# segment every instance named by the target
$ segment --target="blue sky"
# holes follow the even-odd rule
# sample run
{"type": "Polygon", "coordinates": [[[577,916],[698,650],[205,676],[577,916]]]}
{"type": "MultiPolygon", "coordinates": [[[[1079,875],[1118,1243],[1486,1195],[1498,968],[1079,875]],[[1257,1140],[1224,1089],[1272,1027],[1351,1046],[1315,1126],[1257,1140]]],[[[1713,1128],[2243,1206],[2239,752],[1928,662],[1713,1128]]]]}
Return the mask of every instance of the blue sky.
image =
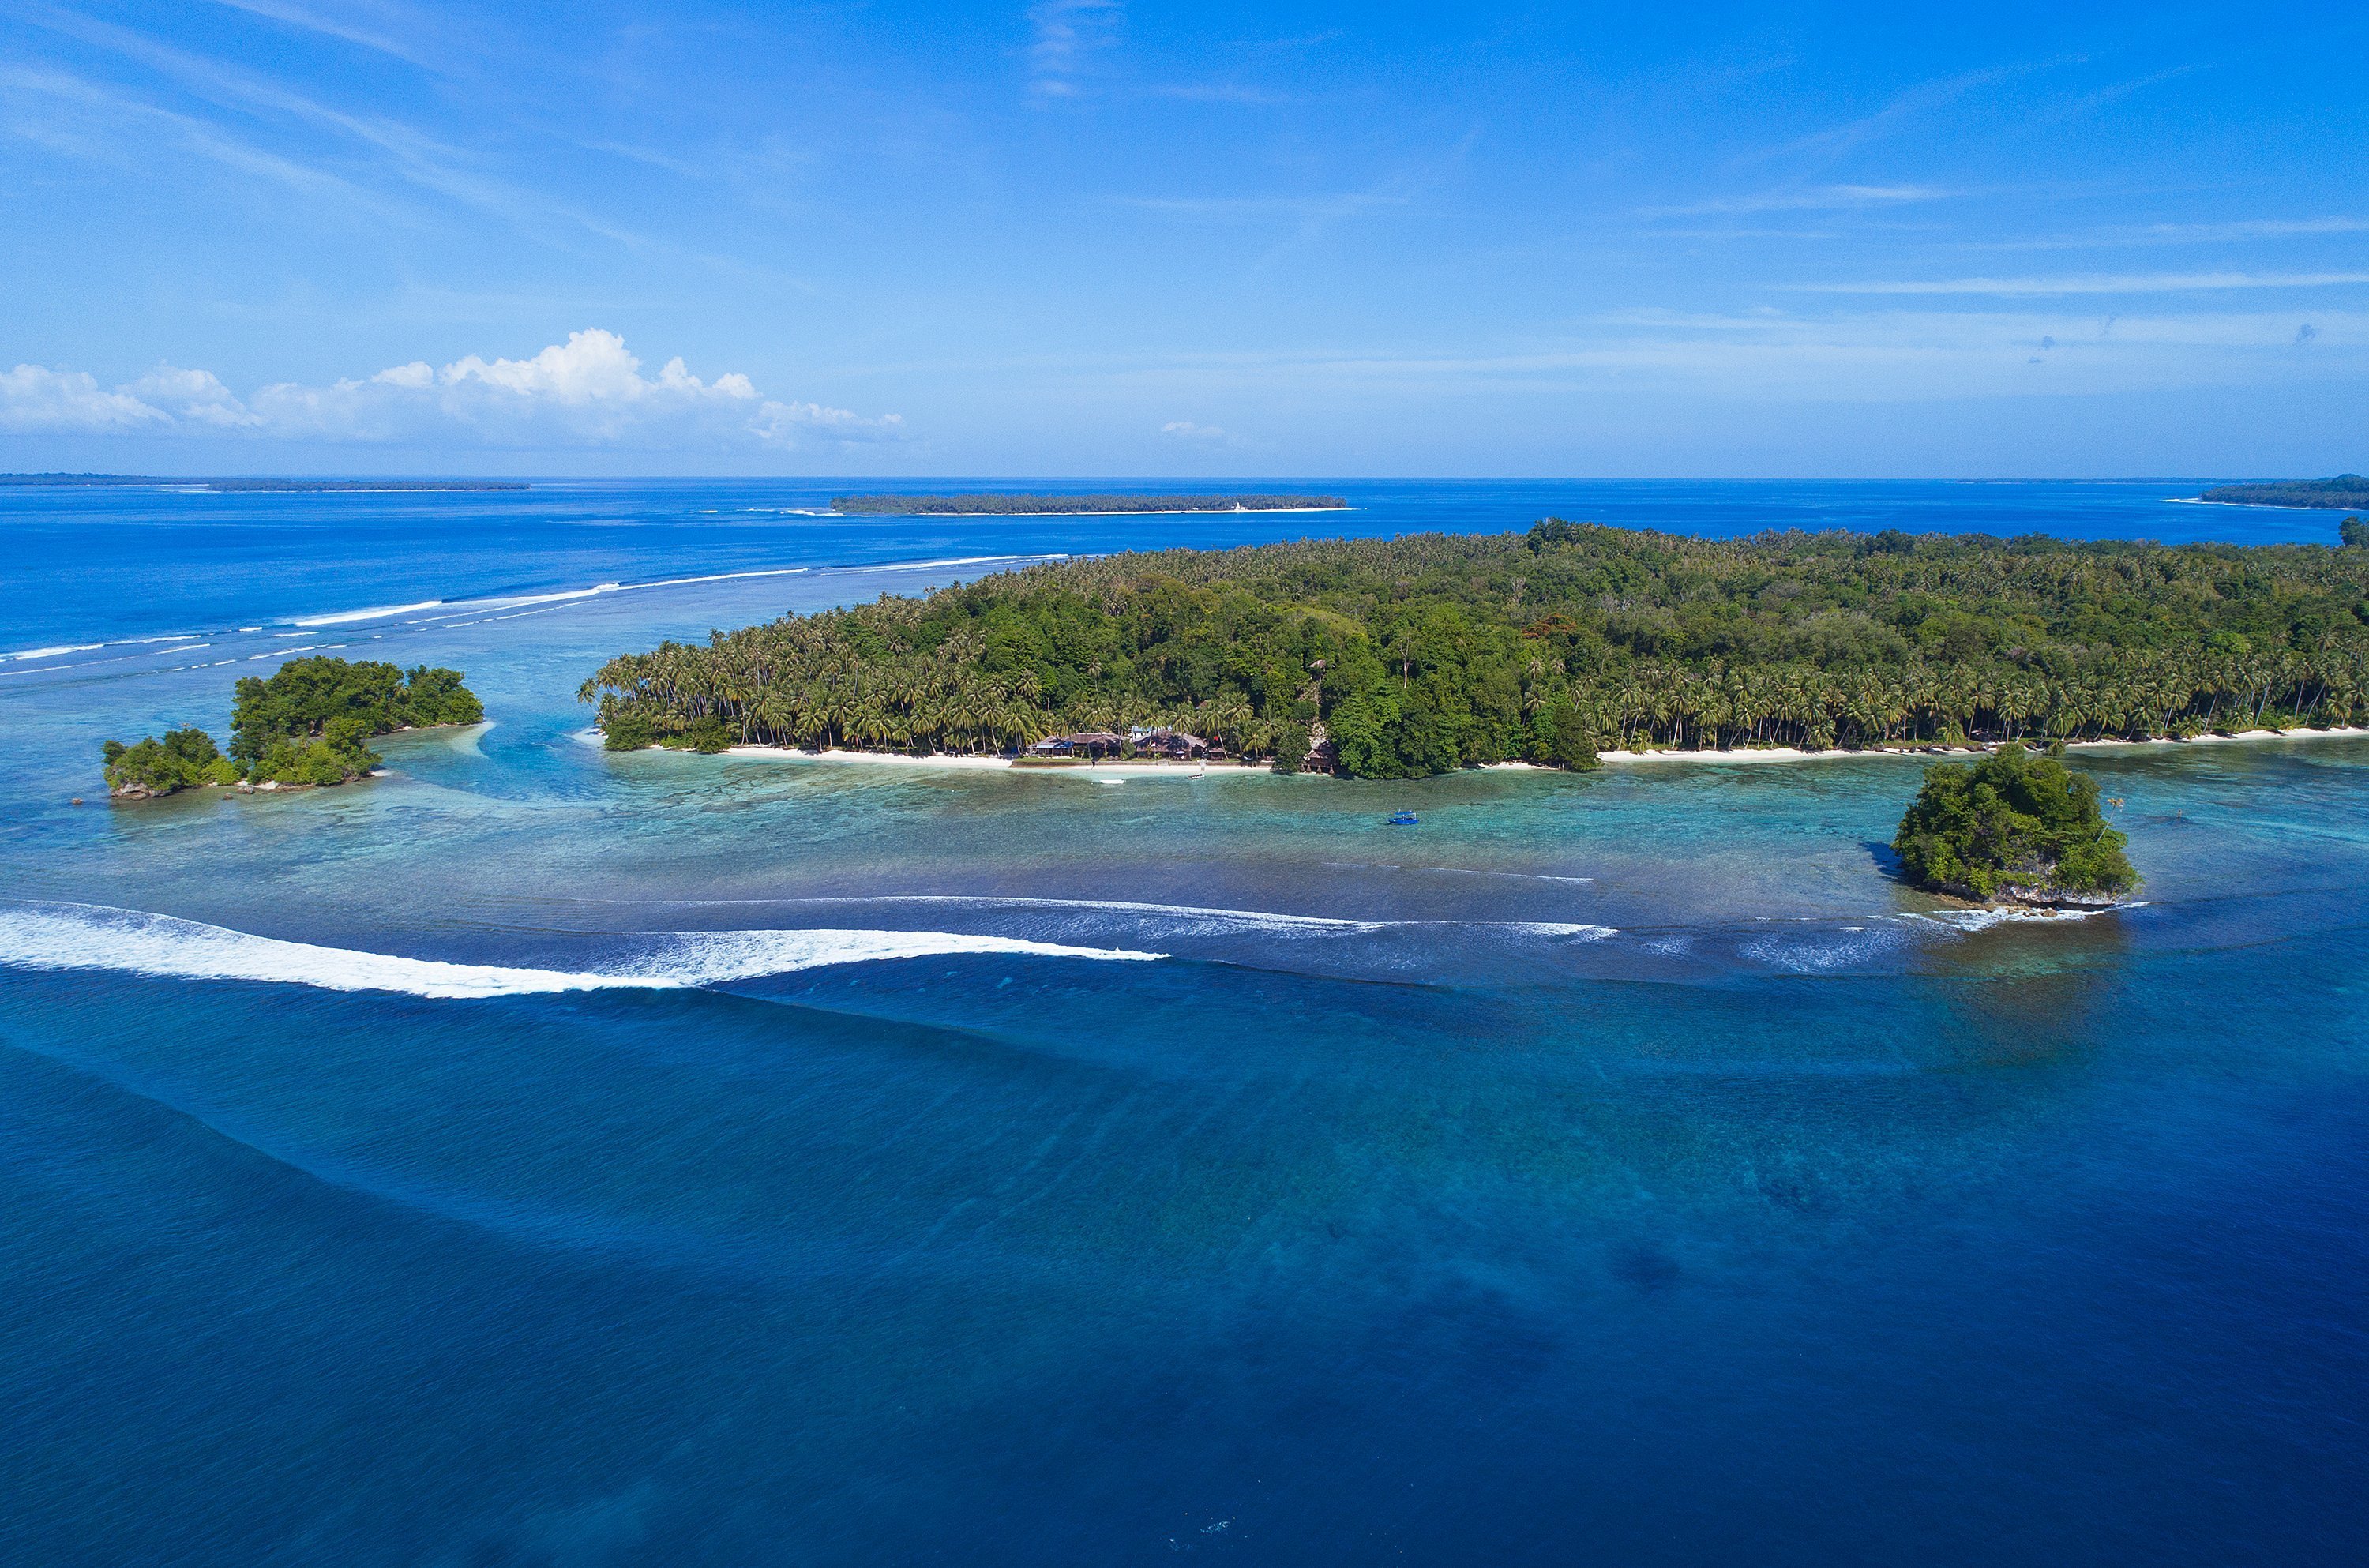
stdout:
{"type": "Polygon", "coordinates": [[[0,1],[0,466],[217,471],[1273,475],[2306,475],[2369,468],[2369,97],[2349,80],[2369,38],[2369,8],[2264,6],[1884,7],[1422,6],[1053,0],[1001,5],[461,5],[425,0],[0,1]]]}

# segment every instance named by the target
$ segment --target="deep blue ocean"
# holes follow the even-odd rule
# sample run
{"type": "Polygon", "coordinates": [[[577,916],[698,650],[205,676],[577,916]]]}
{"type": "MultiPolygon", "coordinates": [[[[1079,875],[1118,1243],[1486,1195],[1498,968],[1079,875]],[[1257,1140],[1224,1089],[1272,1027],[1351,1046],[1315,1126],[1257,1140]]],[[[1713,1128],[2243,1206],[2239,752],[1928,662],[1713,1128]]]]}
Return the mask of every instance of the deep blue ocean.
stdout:
{"type": "Polygon", "coordinates": [[[2369,1556],[2369,743],[2327,738],[2089,752],[2146,882],[2145,906],[2085,921],[1984,921],[1899,887],[1883,846],[1919,775],[1906,758],[1468,773],[1410,785],[1249,775],[1108,780],[598,750],[575,688],[609,654],[1060,555],[1325,534],[1518,529],[1547,514],[1719,535],[1791,526],[2332,544],[2332,514],[2169,504],[2197,484],[1353,483],[1350,512],[1274,516],[851,521],[810,514],[844,483],[552,483],[506,495],[216,495],[173,490],[0,491],[0,1562],[32,1564],[2340,1564],[2369,1556]],[[389,776],[331,791],[108,806],[97,746],[188,721],[226,733],[232,683],[302,649],[464,669],[493,724],[383,739],[389,776]]]}

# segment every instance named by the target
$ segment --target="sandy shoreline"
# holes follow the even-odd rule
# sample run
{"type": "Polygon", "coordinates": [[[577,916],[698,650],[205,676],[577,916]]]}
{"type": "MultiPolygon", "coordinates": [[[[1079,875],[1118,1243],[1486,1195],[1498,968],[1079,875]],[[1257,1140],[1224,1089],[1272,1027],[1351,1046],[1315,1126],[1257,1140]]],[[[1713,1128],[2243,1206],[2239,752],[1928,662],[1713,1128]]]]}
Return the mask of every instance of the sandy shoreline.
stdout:
{"type": "Polygon", "coordinates": [[[2200,498],[2163,498],[2168,504],[2191,504],[2207,506],[2223,506],[2260,509],[2277,509],[2307,512],[2359,512],[2363,508],[2353,503],[2339,503],[2310,505],[2291,505],[2270,502],[2210,500],[2200,498]]]}
{"type": "Polygon", "coordinates": [[[1212,763],[1137,761],[1117,761],[1094,763],[1015,766],[1015,759],[1001,756],[874,752],[834,748],[821,751],[740,744],[725,754],[787,761],[874,764],[914,768],[1007,772],[1022,775],[1096,778],[1132,777],[1187,778],[1255,775],[1270,772],[1265,766],[1221,761],[1212,763]]]}
{"type": "MultiPolygon", "coordinates": [[[[1598,760],[1608,764],[1696,761],[1709,763],[1746,764],[1863,759],[1881,757],[1923,759],[1980,756],[1997,748],[1990,746],[1952,748],[1907,747],[1809,751],[1789,747],[1753,748],[1711,750],[1603,751],[1598,760]]],[[[2206,734],[2188,739],[2159,738],[2145,740],[2106,739],[2066,742],[2067,751],[2174,748],[2221,743],[2369,738],[2369,726],[2324,729],[2251,730],[2231,734],[2206,734]]],[[[2037,748],[2045,747],[2046,740],[2035,738],[2026,743],[2037,748]]],[[[1497,766],[1526,767],[1532,764],[1508,763],[1497,766]]]]}
{"type": "MultiPolygon", "coordinates": [[[[1015,759],[998,755],[911,754],[831,749],[821,750],[738,744],[723,754],[761,760],[978,772],[994,771],[1026,776],[1116,779],[1129,777],[1197,778],[1265,776],[1273,771],[1264,764],[1221,761],[1213,763],[1130,761],[1014,767],[1015,759]]],[[[1742,748],[1719,750],[1600,751],[1598,761],[1614,766],[1662,763],[1742,765],[1861,760],[1874,758],[1940,760],[1981,756],[1995,747],[1966,748],[1895,748],[1809,751],[1791,747],[1742,748]]],[[[2070,741],[2067,751],[2175,748],[2227,743],[2369,738],[2369,726],[2324,729],[2256,730],[2179,739],[2070,741]]],[[[1558,771],[1538,764],[1512,760],[1486,765],[1482,771],[1558,771]]],[[[602,741],[598,728],[587,728],[575,737],[597,748],[602,741]]]]}

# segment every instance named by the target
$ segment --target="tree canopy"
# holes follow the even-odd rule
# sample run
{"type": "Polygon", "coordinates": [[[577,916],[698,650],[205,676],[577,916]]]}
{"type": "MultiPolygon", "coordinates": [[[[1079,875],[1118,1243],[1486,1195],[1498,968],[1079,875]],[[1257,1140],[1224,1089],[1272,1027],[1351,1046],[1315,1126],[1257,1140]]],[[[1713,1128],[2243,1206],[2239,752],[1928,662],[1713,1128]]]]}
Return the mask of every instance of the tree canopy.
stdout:
{"type": "Polygon", "coordinates": [[[204,730],[192,727],[168,731],[163,738],[150,737],[130,746],[110,739],[102,746],[106,780],[112,793],[132,797],[169,795],[182,789],[238,783],[245,771],[221,753],[212,738],[204,730]]]}
{"type": "Polygon", "coordinates": [[[393,664],[318,656],[288,660],[270,678],[244,678],[236,683],[231,745],[226,758],[201,728],[185,728],[128,747],[110,739],[103,748],[109,787],[121,795],[162,795],[202,784],[335,784],[370,773],[383,760],[365,744],[370,738],[404,728],[481,721],[485,709],[456,670],[419,666],[406,671],[393,664]]]}
{"type": "Polygon", "coordinates": [[[2369,506],[2369,478],[2353,473],[2329,478],[2233,485],[2206,488],[2199,498],[2214,502],[2271,506],[2344,509],[2369,506]]]}
{"type": "Polygon", "coordinates": [[[1242,758],[1312,744],[1342,773],[1409,777],[1508,759],[1584,767],[1604,748],[1837,747],[2193,735],[2206,730],[2353,722],[2369,707],[2369,553],[2318,546],[2242,546],[1791,532],[1718,541],[1549,520],[1522,534],[1313,541],[1213,552],[1136,553],[1028,567],[931,593],[798,617],[611,660],[583,685],[613,744],[686,743],[692,732],[756,743],[956,750],[1006,750],[1059,731],[1167,725],[1218,738],[1242,758]]]}
{"type": "Polygon", "coordinates": [[[2027,902],[2097,902],[2132,889],[2138,879],[2123,852],[2127,838],[2103,822],[2097,782],[2063,765],[2061,744],[2039,756],[2013,742],[1971,763],[1943,762],[1928,769],[1922,791],[1902,819],[1894,843],[1908,876],[1921,886],[1966,897],[2027,902]]]}
{"type": "Polygon", "coordinates": [[[406,671],[391,663],[316,656],[287,660],[269,679],[246,678],[236,682],[230,755],[252,762],[278,742],[327,738],[332,725],[344,720],[359,727],[358,738],[409,727],[477,722],[485,715],[481,702],[464,687],[460,671],[419,666],[406,671]]]}

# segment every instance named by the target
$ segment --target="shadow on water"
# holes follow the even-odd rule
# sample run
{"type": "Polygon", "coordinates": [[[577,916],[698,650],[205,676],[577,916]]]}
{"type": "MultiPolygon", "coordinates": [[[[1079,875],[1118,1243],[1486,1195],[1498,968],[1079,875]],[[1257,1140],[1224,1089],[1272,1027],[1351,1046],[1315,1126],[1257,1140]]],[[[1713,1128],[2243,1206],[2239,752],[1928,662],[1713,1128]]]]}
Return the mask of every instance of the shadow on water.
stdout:
{"type": "Polygon", "coordinates": [[[1949,1013],[1964,1027],[1964,1059],[1969,1065],[2006,1066],[2058,1060],[2085,1052],[2103,1037],[2124,1001],[2133,944],[2125,912],[2112,911],[2077,918],[2029,917],[2008,921],[1940,951],[1934,971],[1951,983],[1941,988],[1949,1013]]]}
{"type": "Polygon", "coordinates": [[[1880,873],[1888,878],[1906,883],[1903,863],[1891,843],[1871,840],[1861,841],[1860,847],[1880,873]]]}

